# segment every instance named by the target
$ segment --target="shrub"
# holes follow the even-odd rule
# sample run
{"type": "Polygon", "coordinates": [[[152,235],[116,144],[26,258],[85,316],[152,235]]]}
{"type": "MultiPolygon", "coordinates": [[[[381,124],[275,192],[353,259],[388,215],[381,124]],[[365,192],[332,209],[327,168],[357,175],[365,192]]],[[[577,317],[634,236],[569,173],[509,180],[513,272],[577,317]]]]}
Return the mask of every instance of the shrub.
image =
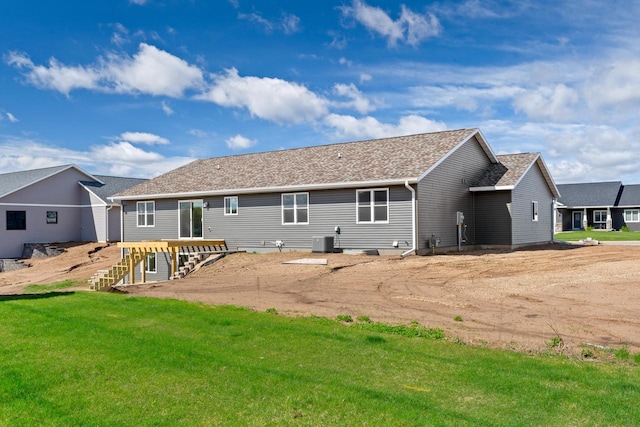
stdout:
{"type": "Polygon", "coordinates": [[[594,227],[592,226],[588,226],[584,229],[587,231],[593,231],[594,227]]]}
{"type": "Polygon", "coordinates": [[[456,315],[458,316],[455,316],[453,320],[458,322],[462,322],[463,320],[461,316],[460,315],[456,315]]]}
{"type": "Polygon", "coordinates": [[[336,316],[336,320],[349,323],[353,322],[353,320],[351,316],[350,315],[342,314],[336,316]]]}
{"type": "Polygon", "coordinates": [[[363,315],[359,315],[361,316],[357,316],[356,319],[359,322],[370,323],[371,321],[369,317],[370,316],[363,315]]]}
{"type": "Polygon", "coordinates": [[[631,231],[629,227],[627,225],[623,225],[620,229],[620,231],[625,232],[629,232],[631,231]]]}

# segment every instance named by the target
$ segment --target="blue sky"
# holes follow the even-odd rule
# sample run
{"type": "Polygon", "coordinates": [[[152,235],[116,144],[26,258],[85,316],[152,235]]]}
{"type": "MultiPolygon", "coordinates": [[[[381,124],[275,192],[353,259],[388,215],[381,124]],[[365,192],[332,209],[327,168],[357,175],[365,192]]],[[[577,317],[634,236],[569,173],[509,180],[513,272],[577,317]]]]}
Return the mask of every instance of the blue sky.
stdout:
{"type": "Polygon", "coordinates": [[[0,173],[63,164],[74,163],[91,173],[146,177],[156,176],[194,159],[460,128],[480,128],[496,153],[541,152],[557,183],[615,180],[640,184],[640,33],[640,1],[609,2],[595,1],[415,1],[355,0],[333,1],[162,0],[52,1],[25,0],[0,3],[0,173]]]}

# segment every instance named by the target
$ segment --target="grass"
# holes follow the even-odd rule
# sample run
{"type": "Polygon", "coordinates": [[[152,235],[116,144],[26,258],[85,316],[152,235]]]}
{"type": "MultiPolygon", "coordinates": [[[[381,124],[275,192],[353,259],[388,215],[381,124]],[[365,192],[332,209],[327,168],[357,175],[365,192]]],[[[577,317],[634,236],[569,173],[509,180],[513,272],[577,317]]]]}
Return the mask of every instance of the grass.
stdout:
{"type": "Polygon", "coordinates": [[[600,241],[640,241],[640,232],[620,232],[610,231],[612,232],[604,231],[573,231],[571,232],[556,233],[554,236],[554,240],[572,241],[577,241],[587,239],[588,237],[600,241]]]}
{"type": "Polygon", "coordinates": [[[24,291],[27,293],[46,292],[73,287],[80,286],[84,285],[84,282],[80,282],[72,280],[67,280],[48,285],[34,284],[29,285],[24,288],[24,291]]]}
{"type": "Polygon", "coordinates": [[[640,425],[640,370],[633,361],[606,363],[583,362],[555,356],[534,356],[453,344],[441,339],[410,338],[379,326],[363,327],[367,322],[345,324],[337,320],[317,317],[293,318],[231,307],[214,307],[181,301],[131,297],[111,293],[55,292],[33,295],[0,297],[0,425],[116,425],[161,426],[234,425],[253,426],[276,425],[314,426],[411,425],[640,425]]]}

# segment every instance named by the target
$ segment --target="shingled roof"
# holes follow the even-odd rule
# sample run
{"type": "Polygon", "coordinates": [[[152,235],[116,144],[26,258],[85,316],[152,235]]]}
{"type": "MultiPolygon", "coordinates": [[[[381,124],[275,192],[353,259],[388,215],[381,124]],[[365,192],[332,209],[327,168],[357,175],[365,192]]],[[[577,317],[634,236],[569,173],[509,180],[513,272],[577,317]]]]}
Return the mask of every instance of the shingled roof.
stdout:
{"type": "Polygon", "coordinates": [[[148,180],[144,179],[107,176],[103,175],[93,175],[98,181],[79,181],[85,188],[103,201],[107,205],[112,203],[107,199],[115,194],[116,194],[148,180]]]}
{"type": "Polygon", "coordinates": [[[558,200],[559,203],[569,207],[597,207],[616,206],[622,187],[622,182],[618,181],[612,182],[577,183],[573,184],[559,184],[558,186],[561,196],[558,200]]]}
{"type": "Polygon", "coordinates": [[[413,183],[444,159],[456,148],[473,137],[477,138],[489,158],[493,161],[497,160],[478,128],[449,131],[309,147],[198,160],[117,194],[113,198],[119,200],[151,197],[158,198],[175,196],[268,191],[344,187],[352,186],[402,183],[406,181],[413,183]]]}
{"type": "Polygon", "coordinates": [[[640,184],[635,184],[633,185],[624,185],[621,196],[617,205],[621,207],[640,207],[640,184]]]}
{"type": "Polygon", "coordinates": [[[59,173],[65,170],[73,168],[84,174],[89,178],[94,178],[94,177],[76,166],[68,164],[69,165],[65,165],[36,169],[0,174],[0,198],[4,197],[15,192],[59,173]]]}
{"type": "Polygon", "coordinates": [[[556,199],[560,194],[558,189],[555,185],[551,176],[539,153],[520,153],[516,154],[497,155],[499,162],[489,166],[485,172],[476,182],[472,183],[471,191],[486,191],[512,189],[516,186],[526,173],[534,164],[538,164],[543,175],[551,191],[556,199]]]}

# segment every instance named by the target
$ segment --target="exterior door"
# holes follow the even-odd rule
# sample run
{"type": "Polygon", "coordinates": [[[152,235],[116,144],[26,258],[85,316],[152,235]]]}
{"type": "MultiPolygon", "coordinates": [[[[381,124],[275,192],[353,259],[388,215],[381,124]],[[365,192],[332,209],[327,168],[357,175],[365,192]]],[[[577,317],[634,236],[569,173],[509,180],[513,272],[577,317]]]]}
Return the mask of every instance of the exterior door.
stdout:
{"type": "Polygon", "coordinates": [[[582,212],[573,212],[573,216],[572,227],[574,230],[577,229],[581,229],[582,227],[582,212]]]}
{"type": "Polygon", "coordinates": [[[179,201],[179,239],[197,239],[203,237],[203,219],[202,212],[203,204],[202,200],[192,200],[188,201],[179,201]]]}

